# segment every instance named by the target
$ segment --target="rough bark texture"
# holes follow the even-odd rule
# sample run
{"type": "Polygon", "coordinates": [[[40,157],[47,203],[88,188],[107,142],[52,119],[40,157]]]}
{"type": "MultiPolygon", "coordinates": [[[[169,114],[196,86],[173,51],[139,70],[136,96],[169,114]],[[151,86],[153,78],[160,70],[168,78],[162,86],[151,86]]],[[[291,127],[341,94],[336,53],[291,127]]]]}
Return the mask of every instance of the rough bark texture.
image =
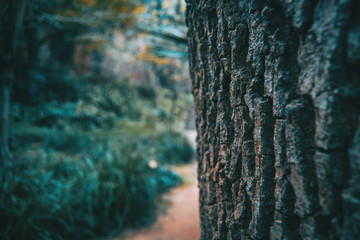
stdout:
{"type": "Polygon", "coordinates": [[[200,200],[202,240],[219,239],[360,239],[360,91],[360,2],[356,0],[193,0],[187,0],[187,17],[190,65],[197,116],[200,200]]]}

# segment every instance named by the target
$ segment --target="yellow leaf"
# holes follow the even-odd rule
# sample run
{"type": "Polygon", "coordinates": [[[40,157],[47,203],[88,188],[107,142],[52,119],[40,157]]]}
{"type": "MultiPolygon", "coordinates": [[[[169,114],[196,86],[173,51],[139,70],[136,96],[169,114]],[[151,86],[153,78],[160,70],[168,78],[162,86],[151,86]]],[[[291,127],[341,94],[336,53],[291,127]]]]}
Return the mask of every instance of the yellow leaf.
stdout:
{"type": "Polygon", "coordinates": [[[95,0],[80,0],[81,3],[86,5],[93,6],[97,3],[96,2],[95,0]]]}
{"type": "Polygon", "coordinates": [[[140,14],[147,11],[149,9],[145,6],[138,6],[140,7],[136,7],[132,12],[135,14],[140,14]]]}
{"type": "Polygon", "coordinates": [[[92,51],[96,48],[104,43],[104,42],[105,41],[102,40],[98,41],[91,43],[90,44],[86,46],[86,48],[88,51],[92,51]]]}
{"type": "Polygon", "coordinates": [[[154,55],[149,51],[151,50],[150,46],[146,45],[144,49],[143,53],[142,53],[138,56],[139,58],[140,59],[151,62],[153,62],[159,65],[163,65],[167,64],[171,62],[170,59],[163,58],[157,57],[159,56],[154,55]]]}

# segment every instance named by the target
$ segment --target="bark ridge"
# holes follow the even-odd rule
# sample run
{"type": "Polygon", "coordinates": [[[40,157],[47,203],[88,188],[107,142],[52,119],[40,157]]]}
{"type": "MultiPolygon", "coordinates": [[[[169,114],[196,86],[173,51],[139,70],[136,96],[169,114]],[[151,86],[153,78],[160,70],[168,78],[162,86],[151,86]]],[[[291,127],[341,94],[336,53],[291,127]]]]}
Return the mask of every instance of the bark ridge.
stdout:
{"type": "Polygon", "coordinates": [[[355,0],[301,0],[297,1],[283,0],[272,1],[262,0],[203,0],[193,1],[187,0],[187,17],[190,70],[196,107],[198,136],[197,142],[202,240],[273,239],[357,239],[360,235],[360,123],[359,114],[360,84],[360,3],[355,0]]]}

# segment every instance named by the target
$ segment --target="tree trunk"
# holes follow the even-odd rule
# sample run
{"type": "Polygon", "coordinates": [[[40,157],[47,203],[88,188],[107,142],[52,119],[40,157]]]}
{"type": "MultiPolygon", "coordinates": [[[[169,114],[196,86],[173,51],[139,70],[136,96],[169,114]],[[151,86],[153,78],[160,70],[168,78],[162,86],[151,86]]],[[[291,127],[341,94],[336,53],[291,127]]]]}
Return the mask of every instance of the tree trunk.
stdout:
{"type": "Polygon", "coordinates": [[[0,167],[6,162],[9,157],[10,152],[9,149],[9,119],[10,97],[10,87],[14,77],[15,59],[16,35],[21,23],[25,8],[25,0],[14,0],[10,1],[6,0],[1,0],[0,3],[0,167]]]}
{"type": "Polygon", "coordinates": [[[254,239],[360,239],[360,106],[360,3],[356,0],[238,0],[187,0],[187,16],[190,68],[196,107],[198,137],[197,142],[202,240],[217,239],[225,240],[254,239]]]}
{"type": "Polygon", "coordinates": [[[1,83],[0,91],[1,89],[0,110],[0,128],[1,126],[0,133],[0,166],[2,166],[7,159],[8,159],[10,154],[9,147],[9,118],[10,96],[10,89],[8,85],[2,84],[1,83]]]}

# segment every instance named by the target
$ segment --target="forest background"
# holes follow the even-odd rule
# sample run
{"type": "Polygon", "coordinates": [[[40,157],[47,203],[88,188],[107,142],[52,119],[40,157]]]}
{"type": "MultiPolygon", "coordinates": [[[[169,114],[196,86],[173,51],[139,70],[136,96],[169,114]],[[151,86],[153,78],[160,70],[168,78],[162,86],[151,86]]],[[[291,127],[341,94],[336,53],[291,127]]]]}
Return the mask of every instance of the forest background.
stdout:
{"type": "MultiPolygon", "coordinates": [[[[143,226],[154,221],[161,194],[181,183],[181,178],[170,169],[169,165],[190,162],[193,158],[194,150],[189,142],[179,133],[186,127],[192,127],[193,119],[191,112],[193,102],[191,94],[187,64],[186,28],[184,22],[185,4],[181,1],[144,0],[140,1],[94,0],[30,0],[26,1],[1,1],[1,34],[7,29],[7,18],[13,10],[21,12],[22,18],[17,37],[10,40],[13,47],[13,78],[11,82],[11,102],[5,102],[2,94],[2,114],[5,105],[10,103],[8,134],[8,150],[12,153],[2,158],[0,194],[0,239],[95,239],[111,237],[128,228],[143,226]]],[[[1,61],[8,64],[6,38],[2,34],[1,43],[1,61]]],[[[1,69],[1,87],[7,84],[4,80],[9,68],[4,63],[1,69]]],[[[2,127],[2,135],[7,133],[2,127]]]]}

